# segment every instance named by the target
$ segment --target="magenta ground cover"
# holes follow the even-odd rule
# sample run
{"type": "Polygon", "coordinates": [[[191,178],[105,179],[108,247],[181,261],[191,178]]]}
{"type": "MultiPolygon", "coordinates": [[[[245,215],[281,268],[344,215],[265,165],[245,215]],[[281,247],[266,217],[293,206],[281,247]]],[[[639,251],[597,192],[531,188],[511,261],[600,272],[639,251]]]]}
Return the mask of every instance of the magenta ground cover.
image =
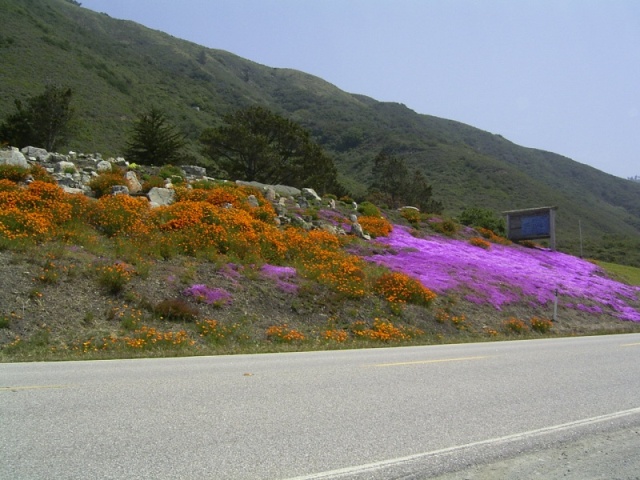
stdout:
{"type": "Polygon", "coordinates": [[[608,310],[621,319],[640,322],[640,312],[630,305],[637,302],[640,288],[628,286],[605,277],[601,269],[595,264],[564,253],[514,246],[505,246],[494,244],[487,250],[472,245],[465,241],[448,239],[436,236],[417,238],[411,235],[407,227],[395,226],[393,231],[387,238],[377,238],[378,242],[391,246],[397,253],[370,256],[365,259],[405,273],[418,279],[428,288],[439,294],[455,291],[464,295],[467,300],[481,304],[489,304],[498,309],[507,304],[525,301],[546,305],[553,301],[556,288],[561,298],[571,297],[575,300],[562,306],[593,312],[608,310]]]}

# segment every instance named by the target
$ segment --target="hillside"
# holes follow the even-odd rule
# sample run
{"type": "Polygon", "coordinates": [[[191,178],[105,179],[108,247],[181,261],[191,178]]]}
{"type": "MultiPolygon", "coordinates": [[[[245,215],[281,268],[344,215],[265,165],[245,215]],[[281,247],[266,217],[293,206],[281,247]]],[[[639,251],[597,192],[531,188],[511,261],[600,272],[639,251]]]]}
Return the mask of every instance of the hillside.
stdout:
{"type": "Polygon", "coordinates": [[[61,0],[0,0],[4,28],[0,38],[0,112],[11,112],[14,100],[40,93],[46,81],[70,86],[75,93],[74,104],[79,114],[78,131],[68,148],[78,151],[101,152],[105,157],[121,153],[134,116],[152,106],[160,106],[191,140],[184,163],[207,162],[200,155],[196,139],[204,128],[217,125],[222,114],[257,103],[295,120],[308,128],[335,160],[343,182],[355,198],[362,198],[370,176],[373,157],[384,148],[424,171],[433,186],[434,197],[442,201],[447,215],[455,216],[467,206],[479,206],[499,211],[550,205],[559,206],[557,238],[560,249],[579,253],[579,224],[582,228],[584,255],[639,265],[640,183],[618,178],[554,153],[521,147],[497,135],[454,121],[416,113],[404,105],[377,101],[366,96],[344,92],[319,78],[298,71],[266,67],[224,51],[206,48],[128,21],[117,20],[61,0]]]}
{"type": "MultiPolygon", "coordinates": [[[[612,279],[596,264],[564,253],[515,245],[487,231],[452,225],[443,218],[409,210],[378,213],[372,205],[355,212],[352,205],[304,192],[277,193],[275,188],[214,181],[183,172],[173,188],[161,188],[174,199],[159,205],[153,189],[129,194],[106,194],[97,199],[83,195],[80,189],[62,190],[42,167],[49,166],[45,159],[28,169],[3,168],[0,184],[0,361],[218,354],[364,347],[629,332],[640,330],[640,287],[612,279]],[[358,225],[374,238],[358,233],[358,225]],[[28,172],[36,179],[27,181],[28,172]]],[[[86,173],[98,163],[98,159],[83,157],[65,165],[86,173]]],[[[620,279],[631,273],[637,280],[639,268],[617,270],[620,279]]],[[[137,168],[126,171],[131,176],[150,174],[137,168]]],[[[112,170],[124,177],[126,167],[112,165],[112,170]]],[[[63,181],[68,174],[56,173],[53,177],[63,181]]]]}

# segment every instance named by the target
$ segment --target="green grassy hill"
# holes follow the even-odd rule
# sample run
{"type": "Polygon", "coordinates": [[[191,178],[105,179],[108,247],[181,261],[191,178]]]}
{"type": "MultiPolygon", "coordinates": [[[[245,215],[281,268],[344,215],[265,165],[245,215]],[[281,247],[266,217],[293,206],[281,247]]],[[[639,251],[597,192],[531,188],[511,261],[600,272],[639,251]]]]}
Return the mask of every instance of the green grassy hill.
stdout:
{"type": "Polygon", "coordinates": [[[579,252],[578,225],[582,226],[584,255],[640,265],[640,187],[640,183],[614,177],[559,155],[516,145],[501,137],[455,121],[419,114],[400,104],[383,102],[341,90],[319,78],[298,71],[266,67],[224,51],[206,48],[128,21],[117,20],[63,0],[0,0],[0,15],[4,22],[0,39],[0,112],[11,113],[14,100],[40,93],[47,82],[71,86],[74,92],[74,105],[79,114],[78,131],[68,148],[117,156],[122,150],[134,116],[154,105],[165,111],[170,120],[181,128],[190,140],[188,161],[200,160],[197,139],[204,128],[217,125],[222,114],[257,103],[306,126],[336,161],[343,183],[356,198],[364,194],[375,155],[384,148],[424,171],[433,188],[434,196],[445,204],[445,214],[455,216],[466,206],[479,206],[499,211],[550,205],[558,205],[558,244],[561,249],[579,252]]]}

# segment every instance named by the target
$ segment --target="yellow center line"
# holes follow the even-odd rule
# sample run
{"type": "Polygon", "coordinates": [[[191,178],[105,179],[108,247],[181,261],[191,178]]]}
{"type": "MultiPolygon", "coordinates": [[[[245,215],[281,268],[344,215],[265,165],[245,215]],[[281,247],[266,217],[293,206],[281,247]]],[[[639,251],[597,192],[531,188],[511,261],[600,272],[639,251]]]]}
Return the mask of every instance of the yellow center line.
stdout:
{"type": "Polygon", "coordinates": [[[640,341],[639,343],[635,343],[625,344],[619,345],[622,347],[636,346],[640,346],[640,341]]]}
{"type": "Polygon", "coordinates": [[[430,360],[416,361],[407,362],[389,363],[371,365],[371,366],[378,367],[405,366],[410,365],[427,364],[438,363],[451,362],[462,361],[479,360],[489,358],[493,356],[475,356],[473,357],[466,357],[450,358],[430,360]]]}
{"type": "Polygon", "coordinates": [[[0,392],[5,391],[33,390],[40,389],[59,389],[69,387],[66,385],[35,385],[31,386],[16,386],[0,387],[0,392]]]}

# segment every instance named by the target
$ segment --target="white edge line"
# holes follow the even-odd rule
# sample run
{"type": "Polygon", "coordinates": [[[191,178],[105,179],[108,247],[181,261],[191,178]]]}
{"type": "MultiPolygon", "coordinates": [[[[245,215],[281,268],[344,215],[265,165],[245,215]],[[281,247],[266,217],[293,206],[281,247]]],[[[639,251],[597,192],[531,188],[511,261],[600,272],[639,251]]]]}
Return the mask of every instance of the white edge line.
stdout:
{"type": "Polygon", "coordinates": [[[631,409],[557,425],[475,442],[441,449],[423,453],[382,461],[323,472],[290,478],[286,480],[319,480],[369,472],[384,468],[434,456],[440,455],[474,447],[487,445],[504,443],[518,440],[529,437],[535,437],[565,430],[577,427],[591,425],[631,415],[640,413],[640,407],[631,409]]]}

